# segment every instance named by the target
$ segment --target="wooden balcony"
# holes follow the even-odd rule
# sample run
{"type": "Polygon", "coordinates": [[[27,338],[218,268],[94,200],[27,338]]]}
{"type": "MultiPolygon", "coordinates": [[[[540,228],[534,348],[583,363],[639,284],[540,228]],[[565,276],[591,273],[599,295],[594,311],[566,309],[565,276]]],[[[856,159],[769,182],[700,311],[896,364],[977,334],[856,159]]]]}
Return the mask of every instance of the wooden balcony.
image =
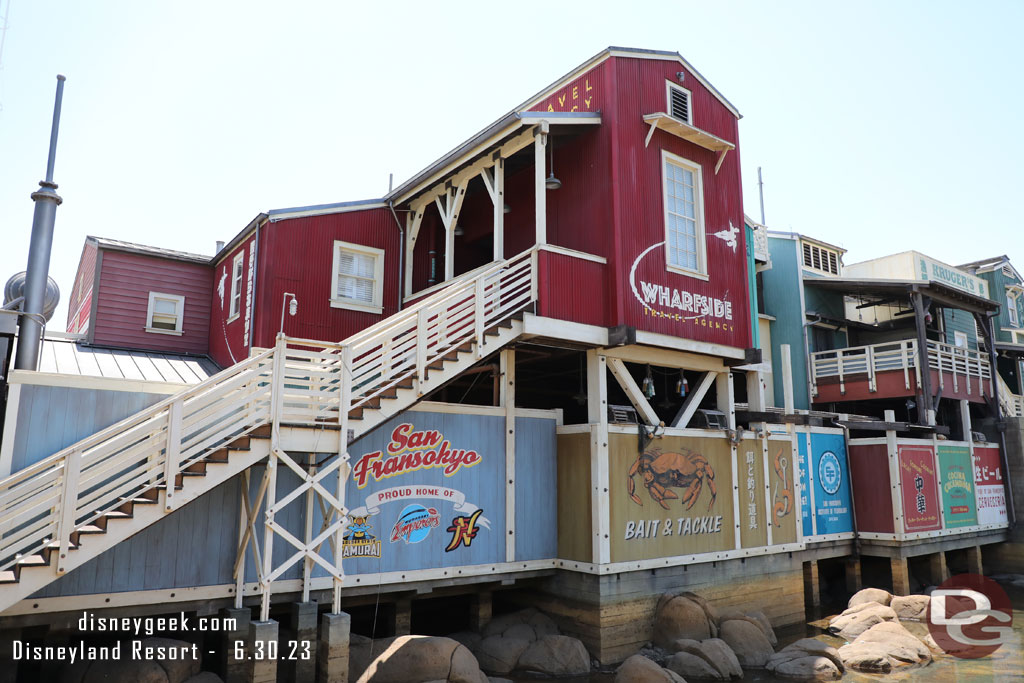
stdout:
{"type": "MultiPolygon", "coordinates": [[[[811,384],[815,403],[825,403],[916,396],[921,384],[921,372],[917,362],[918,350],[916,339],[818,352],[811,355],[811,384]]],[[[929,370],[933,392],[941,391],[942,398],[961,399],[982,403],[994,395],[991,368],[987,355],[980,352],[929,340],[928,345],[929,370]]]]}

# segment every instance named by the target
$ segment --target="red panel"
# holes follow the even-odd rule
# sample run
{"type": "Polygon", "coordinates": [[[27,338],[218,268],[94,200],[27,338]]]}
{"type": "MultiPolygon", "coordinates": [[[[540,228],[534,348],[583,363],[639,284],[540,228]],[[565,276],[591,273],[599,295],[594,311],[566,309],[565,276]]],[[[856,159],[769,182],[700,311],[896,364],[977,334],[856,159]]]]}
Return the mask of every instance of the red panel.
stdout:
{"type": "Polygon", "coordinates": [[[850,443],[850,461],[857,529],[862,532],[894,533],[893,510],[889,477],[887,444],[875,444],[859,445],[850,443]]]}
{"type": "Polygon", "coordinates": [[[181,353],[207,354],[210,314],[210,293],[212,285],[212,269],[206,265],[172,260],[138,254],[104,250],[102,256],[96,316],[92,338],[93,343],[100,345],[181,353]],[[185,303],[182,336],[145,332],[149,292],[156,292],[185,296],[185,303]]]}
{"type": "Polygon", "coordinates": [[[254,325],[254,346],[271,347],[279,328],[283,292],[296,293],[299,313],[294,317],[285,315],[284,331],[289,336],[328,341],[340,341],[396,312],[399,292],[399,231],[390,210],[383,208],[283,220],[267,224],[261,228],[259,282],[254,325]],[[383,313],[378,314],[331,307],[331,302],[333,247],[335,239],[384,250],[383,313]]]}
{"type": "MultiPolygon", "coordinates": [[[[717,154],[660,130],[655,132],[647,148],[644,143],[648,128],[642,120],[644,114],[666,111],[666,79],[678,84],[676,73],[684,70],[678,62],[624,58],[614,59],[616,85],[613,178],[620,262],[615,265],[619,308],[616,321],[645,330],[740,348],[751,346],[746,251],[738,151],[730,152],[716,175],[717,154]],[[706,247],[709,275],[707,280],[667,271],[664,242],[666,238],[662,177],[662,149],[700,165],[702,170],[706,247]],[[731,228],[735,228],[733,246],[714,234],[731,228]]],[[[693,125],[736,144],[738,140],[737,119],[689,73],[682,84],[691,91],[693,125]]]]}
{"type": "Polygon", "coordinates": [[[530,111],[574,112],[578,111],[585,112],[599,111],[605,107],[604,103],[606,90],[606,85],[604,79],[608,61],[602,63],[555,92],[530,109],[530,111]]]}
{"type": "Polygon", "coordinates": [[[93,288],[95,276],[95,267],[97,251],[96,246],[86,241],[81,255],[80,261],[68,303],[68,315],[66,327],[66,331],[70,333],[77,333],[84,332],[88,326],[93,288]]]}
{"type": "Polygon", "coordinates": [[[917,444],[902,444],[898,446],[904,529],[906,533],[939,530],[941,526],[940,508],[941,502],[939,495],[935,452],[931,445],[917,444]]]}
{"type": "Polygon", "coordinates": [[[250,336],[253,318],[256,313],[252,303],[261,281],[256,270],[252,270],[253,292],[249,291],[249,277],[254,261],[259,265],[260,257],[258,251],[254,254],[255,233],[241,242],[216,264],[211,291],[211,318],[209,334],[209,348],[211,358],[222,367],[227,367],[248,357],[251,344],[250,336]],[[238,254],[243,254],[243,267],[242,296],[239,316],[229,320],[233,262],[238,254]]]}
{"type": "MultiPolygon", "coordinates": [[[[911,372],[911,388],[907,388],[903,370],[876,373],[876,391],[871,391],[866,374],[861,373],[843,378],[845,391],[841,393],[838,378],[831,378],[817,383],[818,394],[814,400],[814,404],[835,403],[898,397],[914,397],[917,392],[914,376],[911,372]]],[[[965,399],[982,404],[986,400],[984,394],[989,391],[990,384],[989,380],[984,380],[980,389],[977,378],[971,378],[971,394],[967,392],[966,377],[957,376],[957,390],[953,389],[953,374],[943,373],[944,384],[942,397],[952,399],[965,399]]],[[[931,370],[931,378],[933,391],[937,392],[939,387],[939,371],[931,370]]]]}
{"type": "Polygon", "coordinates": [[[607,326],[606,283],[606,266],[600,263],[549,252],[541,252],[538,256],[539,282],[538,287],[538,313],[542,316],[600,326],[607,326]]]}

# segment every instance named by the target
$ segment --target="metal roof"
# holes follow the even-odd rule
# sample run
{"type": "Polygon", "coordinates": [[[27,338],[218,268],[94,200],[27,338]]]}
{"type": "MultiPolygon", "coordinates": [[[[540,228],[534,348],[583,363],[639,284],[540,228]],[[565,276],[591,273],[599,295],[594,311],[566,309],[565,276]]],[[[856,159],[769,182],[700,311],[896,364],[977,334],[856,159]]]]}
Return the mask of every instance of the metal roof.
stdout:
{"type": "Polygon", "coordinates": [[[217,373],[219,369],[209,358],[183,355],[86,346],[74,340],[46,338],[42,343],[39,372],[117,379],[139,380],[180,384],[196,384],[217,373]]]}
{"type": "Polygon", "coordinates": [[[91,236],[87,236],[87,241],[91,240],[100,248],[159,257],[205,264],[209,264],[211,260],[209,256],[155,247],[121,240],[91,236]]]}
{"type": "Polygon", "coordinates": [[[804,284],[840,292],[847,295],[890,296],[917,290],[930,297],[937,303],[944,306],[968,311],[981,313],[997,311],[1000,307],[997,302],[934,281],[828,277],[805,277],[803,279],[804,284]]]}

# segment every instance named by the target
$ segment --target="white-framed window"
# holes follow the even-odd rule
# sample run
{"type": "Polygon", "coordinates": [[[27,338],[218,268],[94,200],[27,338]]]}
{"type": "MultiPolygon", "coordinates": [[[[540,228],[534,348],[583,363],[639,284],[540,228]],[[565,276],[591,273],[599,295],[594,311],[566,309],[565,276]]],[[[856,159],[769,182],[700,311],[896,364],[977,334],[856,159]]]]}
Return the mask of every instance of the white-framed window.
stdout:
{"type": "Polygon", "coordinates": [[[954,346],[966,349],[968,346],[968,337],[967,333],[959,330],[953,330],[954,342],[954,346]]]}
{"type": "Polygon", "coordinates": [[[804,267],[813,270],[835,275],[840,275],[840,256],[838,252],[803,240],[802,245],[802,258],[804,267]]]}
{"type": "Polygon", "coordinates": [[[691,92],[688,90],[666,80],[666,88],[667,104],[666,112],[672,117],[685,123],[692,125],[692,121],[691,92]]]}
{"type": "Polygon", "coordinates": [[[382,313],[384,258],[384,250],[335,240],[333,260],[331,294],[331,307],[382,313]]]}
{"type": "Polygon", "coordinates": [[[666,256],[668,269],[703,278],[707,277],[706,246],[703,208],[703,196],[701,167],[697,164],[662,150],[663,189],[666,233],[666,256]]]}
{"type": "Polygon", "coordinates": [[[238,317],[241,309],[244,257],[244,250],[238,253],[233,260],[232,269],[231,286],[228,323],[238,317]]]}
{"type": "Polygon", "coordinates": [[[1016,299],[1011,292],[1007,292],[1006,297],[1006,302],[1008,317],[1010,323],[1012,327],[1020,327],[1016,299]]]}
{"type": "Polygon", "coordinates": [[[145,332],[178,335],[183,334],[183,321],[185,297],[180,295],[168,294],[150,291],[149,296],[145,332]]]}

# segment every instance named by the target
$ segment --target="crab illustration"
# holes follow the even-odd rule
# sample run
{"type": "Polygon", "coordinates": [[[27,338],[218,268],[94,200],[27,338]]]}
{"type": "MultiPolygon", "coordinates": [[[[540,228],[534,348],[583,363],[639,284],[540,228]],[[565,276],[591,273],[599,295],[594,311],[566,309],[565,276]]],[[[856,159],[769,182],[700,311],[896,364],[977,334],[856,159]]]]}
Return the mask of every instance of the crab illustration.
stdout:
{"type": "Polygon", "coordinates": [[[640,473],[651,498],[665,509],[670,509],[665,499],[675,499],[679,497],[671,488],[687,487],[681,502],[686,505],[686,509],[691,509],[699,497],[705,480],[711,492],[711,497],[708,507],[709,511],[717,496],[717,491],[714,481],[714,472],[705,456],[685,448],[681,453],[663,453],[658,449],[651,449],[640,454],[629,470],[627,481],[628,494],[636,504],[643,505],[640,499],[635,492],[634,474],[640,473]]]}

